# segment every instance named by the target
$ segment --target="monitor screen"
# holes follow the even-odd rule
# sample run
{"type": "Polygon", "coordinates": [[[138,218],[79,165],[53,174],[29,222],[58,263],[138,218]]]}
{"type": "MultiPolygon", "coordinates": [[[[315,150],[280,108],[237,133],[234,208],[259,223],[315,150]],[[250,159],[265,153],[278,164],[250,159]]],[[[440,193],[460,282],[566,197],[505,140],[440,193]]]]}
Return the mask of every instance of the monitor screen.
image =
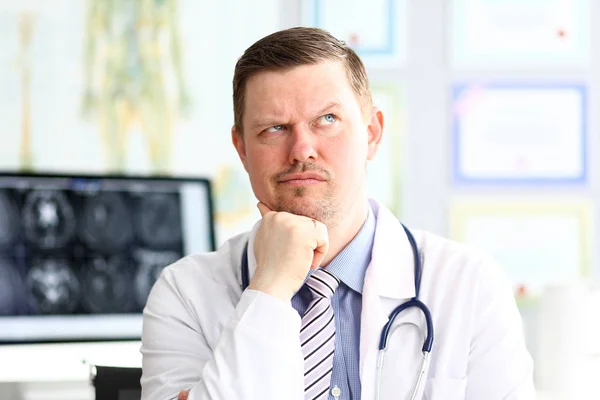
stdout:
{"type": "Polygon", "coordinates": [[[0,173],[0,343],[139,339],[141,334],[142,312],[151,288],[164,267],[189,254],[214,250],[215,246],[210,182],[204,179],[97,176],[24,175],[0,173]]]}

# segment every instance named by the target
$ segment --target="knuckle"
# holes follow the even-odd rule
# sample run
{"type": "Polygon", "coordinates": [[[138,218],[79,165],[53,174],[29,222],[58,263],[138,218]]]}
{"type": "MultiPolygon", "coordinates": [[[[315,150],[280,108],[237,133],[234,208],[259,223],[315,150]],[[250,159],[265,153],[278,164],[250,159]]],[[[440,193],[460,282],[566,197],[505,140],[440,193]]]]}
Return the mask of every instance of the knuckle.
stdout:
{"type": "Polygon", "coordinates": [[[287,219],[285,214],[280,212],[276,213],[274,213],[270,214],[271,220],[278,224],[285,225],[287,219]]]}
{"type": "Polygon", "coordinates": [[[291,237],[295,239],[301,238],[303,235],[302,228],[296,224],[290,224],[288,227],[288,231],[291,237]]]}

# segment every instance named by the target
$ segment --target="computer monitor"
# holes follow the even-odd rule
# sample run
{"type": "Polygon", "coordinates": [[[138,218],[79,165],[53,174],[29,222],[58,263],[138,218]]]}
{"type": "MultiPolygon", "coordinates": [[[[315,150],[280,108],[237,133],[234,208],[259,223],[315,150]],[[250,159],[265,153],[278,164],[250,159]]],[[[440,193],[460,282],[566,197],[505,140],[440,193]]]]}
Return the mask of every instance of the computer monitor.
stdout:
{"type": "Polygon", "coordinates": [[[56,342],[139,339],[141,334],[142,312],[151,288],[164,267],[187,255],[215,249],[211,186],[209,180],[196,178],[167,178],[119,176],[89,176],[0,173],[0,343],[56,342]]]}

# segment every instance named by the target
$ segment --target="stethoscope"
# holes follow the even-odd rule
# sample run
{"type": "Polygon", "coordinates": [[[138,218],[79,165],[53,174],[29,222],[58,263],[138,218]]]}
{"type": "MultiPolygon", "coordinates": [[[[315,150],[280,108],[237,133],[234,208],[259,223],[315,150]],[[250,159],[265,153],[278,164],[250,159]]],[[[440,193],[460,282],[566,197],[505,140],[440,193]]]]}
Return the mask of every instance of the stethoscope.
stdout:
{"type": "MultiPolygon", "coordinates": [[[[377,363],[376,388],[376,399],[380,400],[381,379],[386,351],[389,337],[392,326],[397,316],[405,310],[412,307],[418,308],[423,314],[425,318],[427,333],[422,349],[423,357],[414,388],[410,399],[415,400],[418,394],[422,393],[421,389],[425,381],[428,371],[430,363],[430,355],[433,344],[434,336],[434,329],[431,314],[427,306],[419,300],[419,296],[421,280],[422,266],[421,259],[415,239],[409,229],[402,225],[412,248],[414,264],[414,273],[415,295],[416,296],[395,308],[391,313],[387,322],[384,326],[381,333],[377,363]]],[[[248,248],[248,243],[246,243],[243,253],[241,263],[241,268],[242,290],[245,290],[249,285],[248,248]]]]}

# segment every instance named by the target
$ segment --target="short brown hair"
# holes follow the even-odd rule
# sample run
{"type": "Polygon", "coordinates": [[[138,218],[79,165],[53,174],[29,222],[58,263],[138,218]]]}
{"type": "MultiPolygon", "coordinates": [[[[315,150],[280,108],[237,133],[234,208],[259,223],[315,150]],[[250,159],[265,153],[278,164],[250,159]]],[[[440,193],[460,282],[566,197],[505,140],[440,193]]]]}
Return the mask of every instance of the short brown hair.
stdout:
{"type": "Polygon", "coordinates": [[[299,66],[314,64],[328,60],[338,60],[344,63],[349,81],[361,105],[363,113],[371,108],[372,100],[366,71],[364,65],[358,55],[342,41],[337,39],[325,30],[307,27],[295,27],[271,34],[261,39],[248,48],[236,63],[233,81],[233,93],[234,123],[239,132],[243,132],[242,118],[245,110],[245,102],[246,84],[249,78],[260,72],[284,70],[299,66]]]}

